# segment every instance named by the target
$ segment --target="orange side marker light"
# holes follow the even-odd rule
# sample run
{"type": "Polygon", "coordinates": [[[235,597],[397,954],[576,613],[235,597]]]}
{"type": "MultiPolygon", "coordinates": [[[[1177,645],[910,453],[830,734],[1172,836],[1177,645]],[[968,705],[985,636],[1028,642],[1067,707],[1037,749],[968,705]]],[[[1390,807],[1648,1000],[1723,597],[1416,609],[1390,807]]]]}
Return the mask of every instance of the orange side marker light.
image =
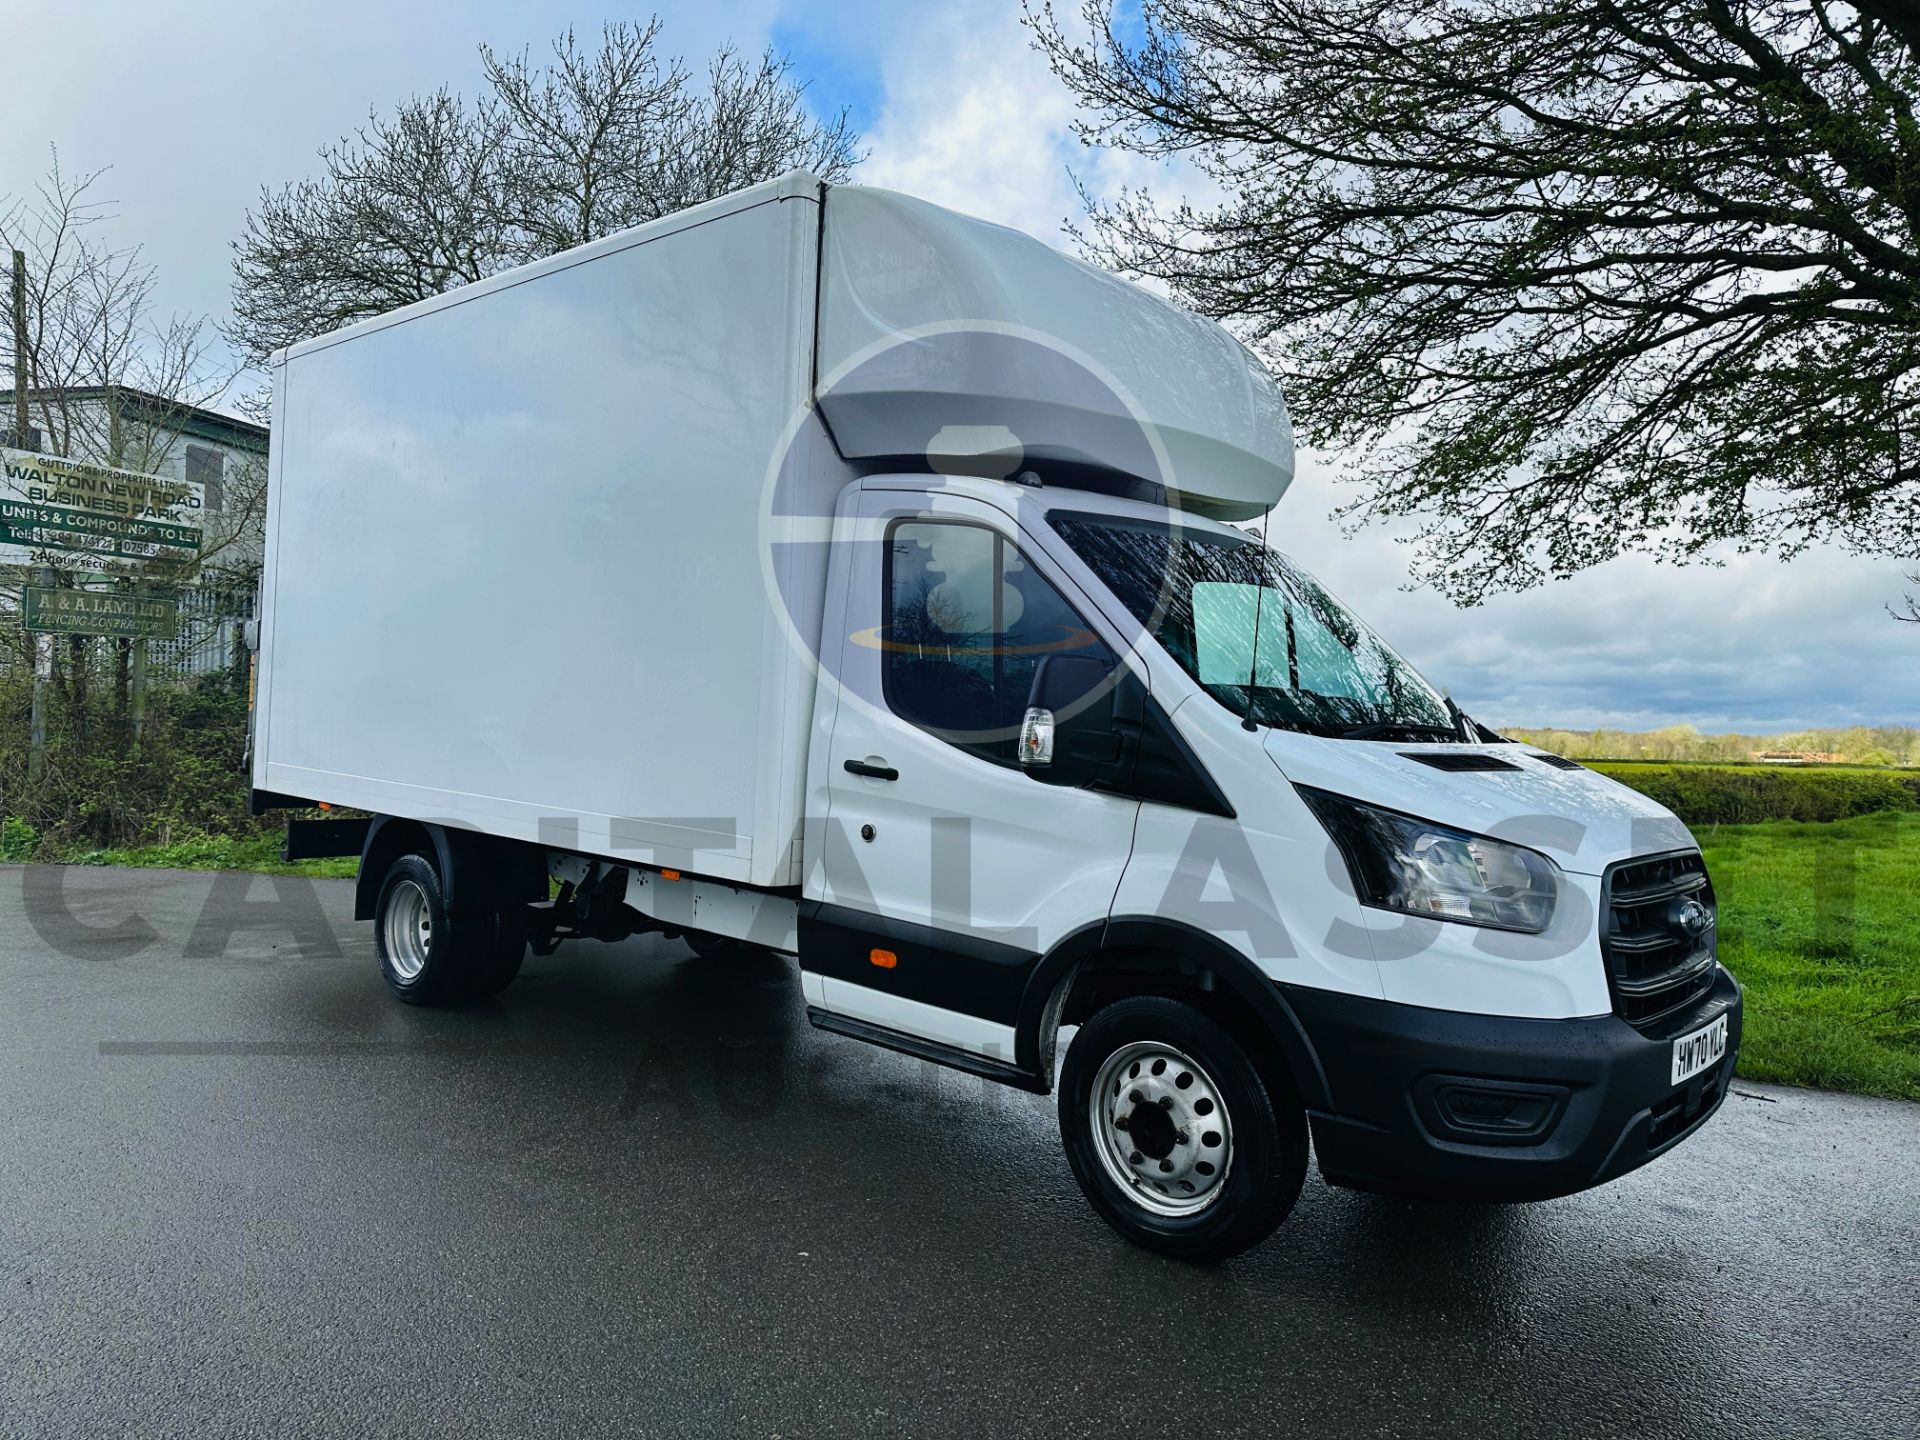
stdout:
{"type": "Polygon", "coordinates": [[[876,967],[884,969],[892,969],[897,967],[898,959],[896,953],[889,950],[875,948],[870,951],[870,962],[876,967]]]}

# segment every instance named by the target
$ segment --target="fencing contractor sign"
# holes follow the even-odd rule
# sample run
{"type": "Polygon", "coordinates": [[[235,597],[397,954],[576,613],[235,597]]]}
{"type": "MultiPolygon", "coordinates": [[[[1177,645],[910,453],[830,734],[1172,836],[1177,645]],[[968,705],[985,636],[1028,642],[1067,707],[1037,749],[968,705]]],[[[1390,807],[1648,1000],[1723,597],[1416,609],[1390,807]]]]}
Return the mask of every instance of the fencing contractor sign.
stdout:
{"type": "Polygon", "coordinates": [[[27,632],[139,639],[172,639],[177,629],[178,603],[173,597],[103,592],[30,585],[23,588],[23,627],[27,632]]]}
{"type": "Polygon", "coordinates": [[[199,553],[204,509],[203,485],[10,449],[0,449],[0,541],[36,548],[133,558],[193,559],[199,553]]]}

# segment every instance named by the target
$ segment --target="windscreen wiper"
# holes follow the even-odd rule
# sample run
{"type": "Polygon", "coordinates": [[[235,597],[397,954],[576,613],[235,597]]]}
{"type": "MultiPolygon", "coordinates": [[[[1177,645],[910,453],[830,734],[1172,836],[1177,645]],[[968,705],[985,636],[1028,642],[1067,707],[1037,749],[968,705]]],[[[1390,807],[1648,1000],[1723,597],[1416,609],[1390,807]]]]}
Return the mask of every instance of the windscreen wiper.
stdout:
{"type": "Polygon", "coordinates": [[[1337,739],[1371,739],[1386,735],[1425,736],[1458,741],[1461,737],[1459,731],[1453,727],[1406,721],[1380,721],[1349,727],[1338,732],[1337,739]]]}

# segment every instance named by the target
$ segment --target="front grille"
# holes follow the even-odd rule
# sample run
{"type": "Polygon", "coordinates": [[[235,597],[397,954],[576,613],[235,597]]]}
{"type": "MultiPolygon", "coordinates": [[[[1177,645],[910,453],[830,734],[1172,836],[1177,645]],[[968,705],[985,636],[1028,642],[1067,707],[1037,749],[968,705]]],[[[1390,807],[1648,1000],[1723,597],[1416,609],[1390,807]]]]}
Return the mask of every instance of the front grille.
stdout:
{"type": "Polygon", "coordinates": [[[1716,912],[1713,890],[1700,853],[1685,851],[1621,863],[1608,870],[1600,939],[1616,1013],[1635,1026],[1647,1026],[1698,1000],[1713,986],[1716,969],[1716,925],[1696,934],[1687,931],[1680,915],[1688,900],[1698,900],[1712,917],[1716,912]]]}

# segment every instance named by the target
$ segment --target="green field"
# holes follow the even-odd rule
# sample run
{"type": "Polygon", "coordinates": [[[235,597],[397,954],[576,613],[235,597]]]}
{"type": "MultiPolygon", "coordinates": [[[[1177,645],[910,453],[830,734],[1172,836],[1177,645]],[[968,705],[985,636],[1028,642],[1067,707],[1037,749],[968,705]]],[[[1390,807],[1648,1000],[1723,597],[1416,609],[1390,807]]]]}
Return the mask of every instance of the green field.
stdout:
{"type": "Polygon", "coordinates": [[[1695,826],[1719,897],[1722,958],[1746,989],[1746,1033],[1737,1073],[1748,1078],[1920,1100],[1920,814],[1898,812],[1828,823],[1773,822],[1735,826],[1695,826]]]}

